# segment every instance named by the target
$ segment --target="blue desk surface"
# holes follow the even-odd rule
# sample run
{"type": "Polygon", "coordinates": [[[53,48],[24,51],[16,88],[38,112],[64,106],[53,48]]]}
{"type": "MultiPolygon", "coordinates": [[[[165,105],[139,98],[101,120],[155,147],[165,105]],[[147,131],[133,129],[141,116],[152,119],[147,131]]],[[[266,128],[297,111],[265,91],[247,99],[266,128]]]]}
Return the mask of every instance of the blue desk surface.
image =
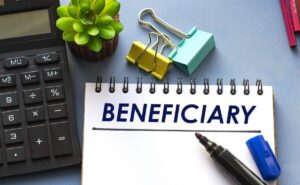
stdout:
{"type": "MultiPolygon", "coordinates": [[[[131,45],[131,41],[138,40],[147,43],[148,36],[146,30],[139,26],[137,20],[138,11],[146,7],[152,7],[160,17],[182,30],[188,32],[194,25],[198,28],[215,34],[216,48],[213,52],[197,70],[193,75],[200,84],[205,76],[210,78],[210,82],[214,82],[218,78],[222,77],[225,85],[229,83],[230,78],[235,78],[240,85],[244,78],[248,78],[253,85],[256,79],[262,79],[265,85],[273,85],[275,92],[275,110],[278,152],[279,161],[282,167],[282,174],[279,179],[279,184],[283,185],[300,184],[299,172],[300,168],[300,143],[300,125],[298,117],[300,112],[300,58],[299,49],[290,50],[288,43],[280,7],[279,1],[270,1],[253,0],[249,1],[231,0],[227,1],[221,0],[191,0],[187,1],[175,0],[121,0],[122,6],[120,17],[125,26],[125,30],[121,33],[119,45],[115,55],[103,61],[93,62],[77,59],[69,52],[69,61],[75,99],[77,118],[78,131],[82,142],[84,91],[85,82],[94,82],[96,75],[100,74],[104,77],[104,81],[108,81],[110,75],[117,75],[116,82],[122,82],[124,76],[129,76],[132,82],[136,80],[136,76],[143,76],[146,83],[150,75],[139,70],[135,66],[127,64],[124,59],[131,45]]],[[[7,185],[80,185],[80,166],[57,170],[8,178],[0,180],[0,184],[7,185]]],[[[174,67],[168,72],[169,81],[175,83],[178,76],[182,76],[186,84],[190,78],[174,67]]],[[[63,0],[62,4],[67,4],[68,0],[63,0]]],[[[297,40],[300,44],[300,34],[297,40]]],[[[173,39],[178,44],[178,39],[173,39]]]]}

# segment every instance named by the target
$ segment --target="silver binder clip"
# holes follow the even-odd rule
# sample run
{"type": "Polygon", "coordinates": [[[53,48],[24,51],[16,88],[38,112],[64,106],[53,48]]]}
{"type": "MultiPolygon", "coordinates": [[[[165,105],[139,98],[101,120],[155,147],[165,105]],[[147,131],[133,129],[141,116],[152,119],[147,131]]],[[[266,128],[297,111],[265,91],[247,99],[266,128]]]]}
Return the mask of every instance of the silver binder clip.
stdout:
{"type": "Polygon", "coordinates": [[[215,46],[214,37],[212,33],[201,31],[195,27],[190,30],[188,34],[187,34],[172,26],[158,17],[151,8],[147,8],[140,11],[138,19],[140,24],[144,27],[148,28],[157,33],[169,46],[173,48],[173,50],[170,54],[169,57],[174,63],[178,68],[182,70],[189,75],[193,73],[193,72],[204,59],[212,50],[215,46]],[[143,19],[141,18],[148,14],[151,15],[154,21],[158,22],[161,25],[182,39],[177,46],[158,29],[153,25],[149,22],[141,20],[143,19]]]}

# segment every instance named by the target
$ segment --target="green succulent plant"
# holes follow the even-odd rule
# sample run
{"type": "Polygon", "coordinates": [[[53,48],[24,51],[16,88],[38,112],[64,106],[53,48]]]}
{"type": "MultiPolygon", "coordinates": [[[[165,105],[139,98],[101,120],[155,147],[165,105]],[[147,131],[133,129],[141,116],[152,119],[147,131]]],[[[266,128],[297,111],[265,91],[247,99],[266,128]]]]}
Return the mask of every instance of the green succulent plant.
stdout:
{"type": "Polygon", "coordinates": [[[116,0],[71,0],[71,3],[68,5],[63,5],[57,8],[57,14],[61,17],[57,19],[56,24],[57,28],[63,31],[63,39],[68,42],[74,42],[78,45],[87,47],[91,50],[95,52],[101,51],[103,43],[103,40],[108,40],[114,38],[117,34],[123,30],[123,25],[119,21],[114,19],[118,15],[120,8],[120,3],[116,0]]]}

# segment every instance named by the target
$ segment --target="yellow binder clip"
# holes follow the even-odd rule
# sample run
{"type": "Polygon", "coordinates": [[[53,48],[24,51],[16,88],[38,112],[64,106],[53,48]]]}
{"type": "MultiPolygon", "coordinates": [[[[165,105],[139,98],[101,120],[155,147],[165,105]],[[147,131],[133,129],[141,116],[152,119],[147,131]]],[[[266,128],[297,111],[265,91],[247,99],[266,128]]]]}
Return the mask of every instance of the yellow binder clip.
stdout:
{"type": "MultiPolygon", "coordinates": [[[[163,79],[169,68],[172,61],[166,57],[161,54],[166,46],[168,46],[161,37],[160,35],[155,32],[150,32],[149,35],[149,42],[147,46],[142,43],[138,41],[134,41],[128,54],[126,57],[127,61],[131,63],[136,64],[142,69],[147,72],[159,79],[163,79]],[[151,46],[152,40],[151,35],[154,34],[158,37],[157,38],[156,42],[151,46]],[[161,47],[160,51],[158,51],[160,45],[161,47]]],[[[165,33],[164,36],[168,37],[169,38],[165,33]]]]}

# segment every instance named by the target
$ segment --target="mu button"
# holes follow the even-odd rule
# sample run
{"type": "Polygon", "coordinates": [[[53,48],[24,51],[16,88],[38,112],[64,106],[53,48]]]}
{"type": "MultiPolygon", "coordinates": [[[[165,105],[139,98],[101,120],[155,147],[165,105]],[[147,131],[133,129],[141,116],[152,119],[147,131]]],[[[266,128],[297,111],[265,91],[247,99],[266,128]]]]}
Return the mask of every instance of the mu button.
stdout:
{"type": "Polygon", "coordinates": [[[7,69],[15,68],[19,67],[23,67],[28,66],[29,62],[29,61],[28,57],[18,57],[14,58],[9,58],[4,61],[4,67],[7,69]]]}

